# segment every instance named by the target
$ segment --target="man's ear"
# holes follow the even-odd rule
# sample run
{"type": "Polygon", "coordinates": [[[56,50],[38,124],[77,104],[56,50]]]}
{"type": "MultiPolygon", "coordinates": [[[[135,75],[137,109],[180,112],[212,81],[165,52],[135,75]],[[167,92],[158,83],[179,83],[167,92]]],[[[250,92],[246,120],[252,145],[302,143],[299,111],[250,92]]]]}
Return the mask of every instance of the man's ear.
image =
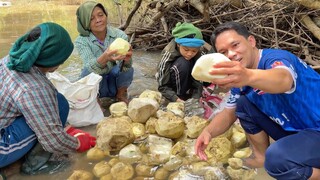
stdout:
{"type": "Polygon", "coordinates": [[[256,47],[256,41],[253,35],[251,35],[247,38],[252,47],[256,47]]]}

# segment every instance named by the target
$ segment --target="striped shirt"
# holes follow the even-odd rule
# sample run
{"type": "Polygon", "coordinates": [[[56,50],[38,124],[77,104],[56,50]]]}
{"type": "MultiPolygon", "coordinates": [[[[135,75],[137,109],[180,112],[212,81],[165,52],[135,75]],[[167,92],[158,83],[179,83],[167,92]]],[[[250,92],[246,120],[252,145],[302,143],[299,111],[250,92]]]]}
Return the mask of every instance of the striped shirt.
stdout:
{"type": "MultiPolygon", "coordinates": [[[[106,66],[105,67],[100,65],[97,61],[97,60],[110,45],[116,38],[122,38],[126,40],[128,40],[128,38],[126,34],[122,30],[115,28],[111,26],[107,26],[107,32],[106,37],[103,43],[99,42],[92,32],[90,32],[89,36],[78,36],[75,41],[75,43],[74,43],[79,55],[83,62],[84,66],[89,72],[93,72],[100,75],[104,74],[108,74],[110,71],[119,61],[114,62],[108,61],[106,66]]],[[[122,70],[126,72],[127,71],[132,67],[132,59],[131,59],[129,64],[125,64],[122,70]]]]}
{"type": "Polygon", "coordinates": [[[0,129],[7,127],[19,116],[24,116],[28,125],[35,133],[38,140],[45,150],[49,152],[67,154],[75,151],[78,145],[78,142],[76,138],[69,135],[64,131],[59,115],[57,96],[57,92],[54,86],[47,78],[37,67],[33,66],[28,73],[24,73],[7,69],[6,64],[9,59],[9,55],[1,60],[0,65],[0,100],[1,104],[0,109],[0,129]]]}

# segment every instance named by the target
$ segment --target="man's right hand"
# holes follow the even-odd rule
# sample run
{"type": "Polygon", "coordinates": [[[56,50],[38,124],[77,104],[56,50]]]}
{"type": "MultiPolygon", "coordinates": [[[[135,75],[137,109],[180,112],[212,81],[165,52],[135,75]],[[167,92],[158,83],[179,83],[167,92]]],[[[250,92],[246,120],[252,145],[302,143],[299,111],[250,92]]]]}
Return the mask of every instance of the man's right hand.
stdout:
{"type": "Polygon", "coordinates": [[[84,152],[88,150],[96,145],[96,137],[92,136],[87,132],[83,131],[82,130],[71,127],[69,128],[68,128],[66,132],[70,135],[76,137],[78,140],[79,144],[77,150],[79,152],[84,152]]]}
{"type": "Polygon", "coordinates": [[[205,150],[209,143],[212,137],[210,133],[206,128],[205,128],[199,136],[196,141],[195,146],[195,152],[199,157],[202,160],[207,160],[207,156],[205,152],[205,150]]]}

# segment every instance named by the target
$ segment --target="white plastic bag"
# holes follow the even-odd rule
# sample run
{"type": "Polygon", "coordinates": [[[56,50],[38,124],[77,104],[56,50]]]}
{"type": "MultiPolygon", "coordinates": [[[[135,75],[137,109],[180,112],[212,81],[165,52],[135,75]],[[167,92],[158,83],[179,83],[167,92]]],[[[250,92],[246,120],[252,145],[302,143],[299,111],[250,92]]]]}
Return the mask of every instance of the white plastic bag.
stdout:
{"type": "Polygon", "coordinates": [[[69,114],[67,120],[72,126],[76,127],[87,126],[93,124],[97,124],[101,120],[102,120],[104,116],[102,111],[98,103],[97,98],[98,93],[99,89],[99,84],[102,79],[102,76],[92,73],[81,79],[75,82],[71,82],[64,76],[57,72],[52,73],[48,73],[48,79],[52,82],[59,92],[65,96],[69,103],[70,109],[69,114]]]}

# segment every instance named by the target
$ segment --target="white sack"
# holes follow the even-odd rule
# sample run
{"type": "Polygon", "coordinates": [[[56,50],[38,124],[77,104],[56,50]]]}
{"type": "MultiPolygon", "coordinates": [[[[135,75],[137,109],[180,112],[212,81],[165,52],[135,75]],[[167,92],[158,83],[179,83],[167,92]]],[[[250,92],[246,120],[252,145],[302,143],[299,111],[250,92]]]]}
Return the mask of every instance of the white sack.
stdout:
{"type": "Polygon", "coordinates": [[[52,73],[48,73],[48,77],[60,93],[65,96],[69,103],[70,109],[67,121],[73,126],[76,127],[87,126],[93,124],[97,124],[101,120],[102,120],[104,116],[102,111],[98,103],[97,98],[98,93],[99,89],[99,84],[102,79],[101,76],[94,73],[88,75],[75,82],[69,82],[71,81],[56,71],[52,73]]]}

